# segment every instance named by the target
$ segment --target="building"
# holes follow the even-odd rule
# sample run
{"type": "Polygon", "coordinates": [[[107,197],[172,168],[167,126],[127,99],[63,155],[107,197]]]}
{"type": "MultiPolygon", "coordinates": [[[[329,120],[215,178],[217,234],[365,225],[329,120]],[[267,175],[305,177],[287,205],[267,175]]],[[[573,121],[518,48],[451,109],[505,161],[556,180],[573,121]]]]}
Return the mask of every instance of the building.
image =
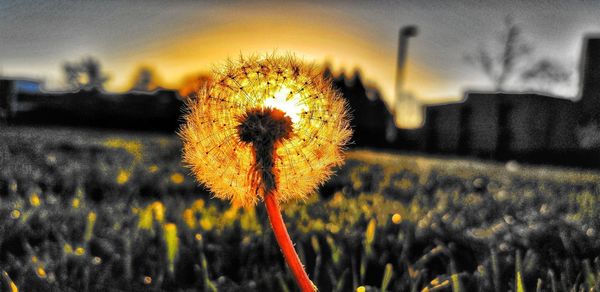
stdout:
{"type": "Polygon", "coordinates": [[[17,98],[19,94],[23,93],[32,94],[41,92],[41,82],[36,80],[16,78],[0,78],[0,120],[6,121],[12,118],[17,110],[18,105],[17,98]]]}
{"type": "Polygon", "coordinates": [[[463,103],[430,106],[426,108],[425,137],[426,152],[441,153],[472,154],[477,156],[497,158],[508,158],[515,154],[520,155],[536,152],[554,152],[569,151],[577,149],[576,136],[572,126],[577,124],[578,113],[576,104],[568,100],[536,94],[479,93],[470,91],[463,103]]]}
{"type": "Polygon", "coordinates": [[[584,40],[583,56],[581,61],[582,75],[581,91],[579,100],[575,101],[534,93],[467,92],[462,102],[430,106],[426,107],[421,150],[432,153],[458,154],[500,159],[517,158],[540,158],[535,160],[553,159],[557,155],[580,153],[582,150],[579,144],[576,129],[581,125],[600,122],[600,38],[589,37],[584,40]]]}

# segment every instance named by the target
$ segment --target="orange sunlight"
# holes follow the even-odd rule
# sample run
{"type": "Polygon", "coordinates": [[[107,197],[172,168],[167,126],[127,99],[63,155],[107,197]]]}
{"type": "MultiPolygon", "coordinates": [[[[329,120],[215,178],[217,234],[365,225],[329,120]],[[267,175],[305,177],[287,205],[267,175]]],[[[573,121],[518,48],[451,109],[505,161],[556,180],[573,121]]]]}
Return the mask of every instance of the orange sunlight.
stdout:
{"type": "MultiPolygon", "coordinates": [[[[258,11],[236,16],[233,21],[224,21],[189,35],[177,35],[169,39],[160,40],[160,45],[156,44],[135,55],[140,60],[152,63],[163,80],[166,87],[181,89],[183,78],[210,71],[213,66],[228,58],[236,58],[241,54],[260,54],[276,52],[292,52],[302,59],[320,64],[328,61],[333,67],[334,71],[345,70],[347,74],[352,74],[355,69],[359,69],[365,82],[378,86],[388,104],[393,100],[394,89],[396,53],[394,49],[389,49],[364,26],[352,25],[351,19],[346,23],[339,23],[340,17],[325,17],[319,11],[314,19],[309,18],[315,12],[308,8],[298,8],[293,16],[272,16],[277,14],[258,11]]],[[[410,61],[407,66],[406,88],[417,96],[427,95],[427,88],[435,87],[439,82],[433,74],[410,61]]],[[[122,91],[129,89],[131,85],[129,76],[114,75],[107,89],[122,91]]],[[[396,43],[396,35],[391,35],[384,42],[396,43]]],[[[126,72],[128,68],[123,68],[114,72],[126,72]]]]}

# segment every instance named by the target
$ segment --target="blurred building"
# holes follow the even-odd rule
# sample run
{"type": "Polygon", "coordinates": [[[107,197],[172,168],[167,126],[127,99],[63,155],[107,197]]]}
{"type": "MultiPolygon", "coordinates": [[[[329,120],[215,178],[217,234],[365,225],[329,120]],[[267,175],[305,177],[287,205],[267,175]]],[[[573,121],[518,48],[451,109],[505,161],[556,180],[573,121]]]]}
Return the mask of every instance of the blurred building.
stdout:
{"type": "Polygon", "coordinates": [[[4,122],[11,124],[54,125],[113,128],[122,129],[162,131],[160,130],[172,131],[177,128],[179,119],[182,113],[182,108],[183,103],[176,91],[159,89],[151,92],[132,92],[121,94],[111,94],[96,90],[81,90],[73,92],[55,92],[51,93],[42,91],[39,82],[16,79],[1,79],[0,84],[0,114],[4,122]]]}
{"type": "Polygon", "coordinates": [[[559,151],[572,150],[578,147],[576,136],[573,126],[577,124],[578,112],[575,103],[564,99],[535,94],[490,93],[468,92],[463,103],[429,106],[426,110],[425,132],[425,150],[429,152],[467,154],[486,157],[508,158],[514,154],[524,154],[539,151],[559,151]]]}
{"type": "Polygon", "coordinates": [[[421,150],[431,153],[439,153],[460,154],[503,159],[542,156],[552,160],[552,155],[573,154],[580,149],[576,129],[581,125],[600,122],[600,38],[585,38],[582,60],[582,79],[580,99],[576,101],[535,93],[466,92],[463,102],[429,106],[425,110],[425,121],[422,131],[421,150]]]}
{"type": "Polygon", "coordinates": [[[32,94],[41,92],[41,82],[37,80],[20,78],[0,78],[0,120],[7,120],[12,118],[14,114],[18,109],[18,105],[17,99],[18,95],[23,93],[32,94]]]}

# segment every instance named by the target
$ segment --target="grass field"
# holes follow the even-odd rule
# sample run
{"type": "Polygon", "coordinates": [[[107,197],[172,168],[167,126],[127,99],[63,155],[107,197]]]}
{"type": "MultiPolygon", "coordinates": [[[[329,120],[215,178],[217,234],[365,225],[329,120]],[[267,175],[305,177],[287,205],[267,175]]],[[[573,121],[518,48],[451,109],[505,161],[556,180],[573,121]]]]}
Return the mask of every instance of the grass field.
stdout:
{"type": "MultiPolygon", "coordinates": [[[[335,176],[307,201],[284,205],[284,217],[301,258],[311,278],[322,291],[596,291],[600,288],[600,222],[599,211],[600,172],[522,166],[513,162],[504,164],[357,150],[353,150],[335,176]]],[[[18,128],[0,128],[0,291],[10,291],[11,287],[24,291],[217,291],[292,291],[296,289],[271,232],[263,207],[241,209],[212,198],[206,190],[197,185],[180,163],[180,144],[175,136],[81,130],[18,128]]]]}

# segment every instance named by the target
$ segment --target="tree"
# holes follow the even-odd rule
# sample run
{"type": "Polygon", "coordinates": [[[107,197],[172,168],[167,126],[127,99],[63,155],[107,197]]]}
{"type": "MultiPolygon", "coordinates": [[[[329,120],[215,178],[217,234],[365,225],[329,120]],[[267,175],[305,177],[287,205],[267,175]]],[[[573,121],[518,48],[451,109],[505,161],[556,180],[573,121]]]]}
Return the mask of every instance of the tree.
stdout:
{"type": "Polygon", "coordinates": [[[540,91],[550,91],[557,86],[567,83],[571,80],[572,72],[567,69],[554,60],[546,59],[542,59],[521,74],[521,79],[528,85],[528,89],[540,91]]]}
{"type": "Polygon", "coordinates": [[[66,81],[73,91],[82,89],[91,90],[98,90],[100,91],[104,89],[104,85],[108,79],[108,76],[103,73],[99,61],[91,57],[88,57],[78,62],[71,63],[67,62],[63,66],[66,81]]]}
{"type": "Polygon", "coordinates": [[[159,87],[158,83],[158,79],[155,73],[151,68],[147,67],[141,67],[136,74],[133,80],[133,85],[131,90],[138,91],[147,91],[147,92],[155,90],[159,87]]]}
{"type": "Polygon", "coordinates": [[[530,55],[532,49],[528,42],[523,38],[521,28],[513,21],[511,17],[506,17],[504,25],[504,30],[499,33],[496,39],[494,47],[491,48],[482,44],[477,51],[466,56],[467,61],[473,65],[480,68],[483,72],[493,83],[496,90],[501,91],[505,89],[505,85],[515,76],[515,72],[519,71],[524,59],[530,55]]]}

